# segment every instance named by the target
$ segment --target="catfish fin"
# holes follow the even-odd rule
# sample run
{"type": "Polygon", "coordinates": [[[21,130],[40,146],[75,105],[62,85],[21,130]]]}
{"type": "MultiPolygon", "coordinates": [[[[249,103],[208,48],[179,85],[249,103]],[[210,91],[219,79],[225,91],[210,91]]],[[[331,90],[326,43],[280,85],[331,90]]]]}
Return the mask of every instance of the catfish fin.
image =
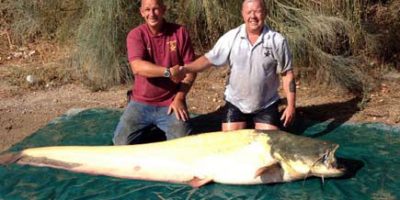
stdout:
{"type": "Polygon", "coordinates": [[[306,178],[307,174],[301,173],[298,172],[291,167],[291,166],[284,162],[281,163],[282,170],[284,174],[283,177],[285,182],[290,181],[299,180],[305,178],[306,178]]]}
{"type": "Polygon", "coordinates": [[[279,166],[279,163],[274,163],[274,164],[266,166],[261,167],[258,169],[257,170],[255,174],[254,178],[256,178],[267,172],[276,167],[275,165],[278,164],[279,166]]]}
{"type": "Polygon", "coordinates": [[[195,177],[189,181],[188,184],[194,188],[198,188],[209,183],[213,181],[213,179],[209,178],[203,178],[203,179],[196,177],[195,177]]]}
{"type": "Polygon", "coordinates": [[[22,154],[20,153],[6,153],[1,155],[0,156],[0,165],[6,165],[11,164],[16,162],[21,158],[22,154]]]}
{"type": "MultiPolygon", "coordinates": [[[[258,169],[260,170],[260,174],[259,175],[262,181],[262,183],[277,183],[284,182],[284,170],[280,164],[281,163],[275,163],[275,164],[265,167],[258,169]]],[[[259,172],[258,170],[257,172],[259,172]]]]}

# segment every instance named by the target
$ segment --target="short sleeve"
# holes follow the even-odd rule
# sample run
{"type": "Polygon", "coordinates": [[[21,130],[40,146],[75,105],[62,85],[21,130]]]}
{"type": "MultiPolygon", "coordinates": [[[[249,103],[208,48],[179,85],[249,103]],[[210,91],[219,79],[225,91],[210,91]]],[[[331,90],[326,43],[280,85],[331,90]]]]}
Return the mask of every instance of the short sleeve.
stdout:
{"type": "Polygon", "coordinates": [[[278,44],[276,48],[276,58],[278,63],[277,68],[277,73],[283,73],[287,71],[292,69],[292,58],[290,50],[286,39],[283,39],[279,41],[281,42],[276,43],[278,44]]]}
{"type": "Polygon", "coordinates": [[[221,66],[227,63],[229,58],[230,52],[235,39],[239,31],[238,27],[228,32],[221,37],[220,38],[211,50],[205,54],[205,56],[213,65],[217,66],[221,66]]]}
{"type": "Polygon", "coordinates": [[[192,45],[190,37],[188,33],[188,32],[185,27],[182,27],[182,36],[183,40],[182,51],[181,51],[183,56],[183,60],[184,64],[187,64],[193,61],[195,58],[194,50],[192,45]]]}
{"type": "Polygon", "coordinates": [[[133,61],[137,59],[144,59],[146,50],[143,37],[139,29],[132,29],[134,30],[130,31],[128,35],[126,40],[127,44],[127,53],[129,62],[133,61]]]}

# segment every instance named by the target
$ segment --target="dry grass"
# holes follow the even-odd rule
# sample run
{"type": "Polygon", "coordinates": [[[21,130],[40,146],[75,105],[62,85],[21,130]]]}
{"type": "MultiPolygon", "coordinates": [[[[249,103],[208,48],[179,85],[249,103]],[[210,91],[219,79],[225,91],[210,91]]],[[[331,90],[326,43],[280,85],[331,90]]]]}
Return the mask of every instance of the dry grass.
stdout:
{"type": "Polygon", "coordinates": [[[17,86],[23,89],[27,89],[36,90],[50,88],[58,87],[76,81],[76,77],[73,77],[73,73],[74,74],[70,68],[61,67],[55,63],[49,63],[45,65],[36,66],[32,66],[6,65],[8,73],[1,77],[5,78],[11,86],[17,86]],[[28,82],[27,79],[28,76],[32,77],[32,82],[28,82]]]}
{"type": "MultiPolygon", "coordinates": [[[[371,7],[368,0],[341,0],[337,1],[327,0],[300,1],[280,0],[266,1],[268,13],[267,24],[284,34],[288,39],[294,58],[294,63],[301,79],[333,87],[339,86],[355,94],[363,96],[372,86],[367,84],[371,80],[366,74],[369,70],[369,60],[391,61],[396,63],[396,58],[392,56],[398,54],[400,45],[392,41],[397,41],[400,27],[398,20],[400,0],[389,1],[385,4],[378,3],[371,7]],[[365,26],[367,19],[376,27],[382,28],[383,32],[373,32],[365,26]]],[[[129,82],[132,76],[126,60],[125,38],[128,31],[133,27],[143,22],[137,10],[141,1],[121,0],[45,0],[41,1],[9,0],[1,0],[0,14],[2,18],[1,23],[6,25],[6,32],[11,34],[11,43],[17,46],[39,40],[45,40],[57,43],[61,41],[70,41],[73,54],[74,66],[78,67],[81,81],[94,90],[103,90],[114,84],[129,82]]],[[[198,53],[203,53],[209,49],[224,32],[241,24],[242,20],[240,14],[241,0],[224,1],[214,0],[182,0],[178,1],[166,0],[165,2],[169,8],[167,19],[185,24],[189,29],[198,53]]]]}

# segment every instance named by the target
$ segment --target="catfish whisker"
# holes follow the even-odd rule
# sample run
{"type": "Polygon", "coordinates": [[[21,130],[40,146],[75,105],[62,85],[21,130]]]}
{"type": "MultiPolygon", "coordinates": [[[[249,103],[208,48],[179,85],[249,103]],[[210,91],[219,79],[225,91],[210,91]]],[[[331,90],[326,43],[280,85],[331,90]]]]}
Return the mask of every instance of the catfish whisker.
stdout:
{"type": "MultiPolygon", "coordinates": [[[[308,178],[312,171],[312,169],[317,163],[323,159],[325,155],[322,156],[315,161],[311,166],[310,169],[305,176],[303,180],[303,186],[305,181],[307,178],[308,178]]],[[[321,176],[323,184],[324,184],[324,178],[325,177],[321,176]]]]}
{"type": "Polygon", "coordinates": [[[307,178],[308,178],[311,173],[311,168],[307,173],[303,179],[303,187],[307,178]]]}

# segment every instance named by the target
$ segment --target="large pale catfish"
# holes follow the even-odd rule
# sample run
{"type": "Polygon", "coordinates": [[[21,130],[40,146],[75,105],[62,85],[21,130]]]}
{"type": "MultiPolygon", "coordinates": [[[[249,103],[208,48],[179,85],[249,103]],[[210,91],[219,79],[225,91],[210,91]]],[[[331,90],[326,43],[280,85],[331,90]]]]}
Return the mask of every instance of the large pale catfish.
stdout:
{"type": "Polygon", "coordinates": [[[335,152],[339,146],[333,143],[295,135],[280,131],[259,131],[247,129],[238,131],[205,133],[162,142],[136,145],[118,146],[65,146],[30,148],[17,153],[8,153],[0,156],[0,164],[8,164],[12,163],[64,169],[69,171],[124,178],[189,184],[193,187],[199,187],[212,181],[225,184],[255,184],[285,182],[302,179],[312,176],[325,177],[333,177],[340,176],[344,173],[343,169],[337,167],[336,163],[335,152]]]}

